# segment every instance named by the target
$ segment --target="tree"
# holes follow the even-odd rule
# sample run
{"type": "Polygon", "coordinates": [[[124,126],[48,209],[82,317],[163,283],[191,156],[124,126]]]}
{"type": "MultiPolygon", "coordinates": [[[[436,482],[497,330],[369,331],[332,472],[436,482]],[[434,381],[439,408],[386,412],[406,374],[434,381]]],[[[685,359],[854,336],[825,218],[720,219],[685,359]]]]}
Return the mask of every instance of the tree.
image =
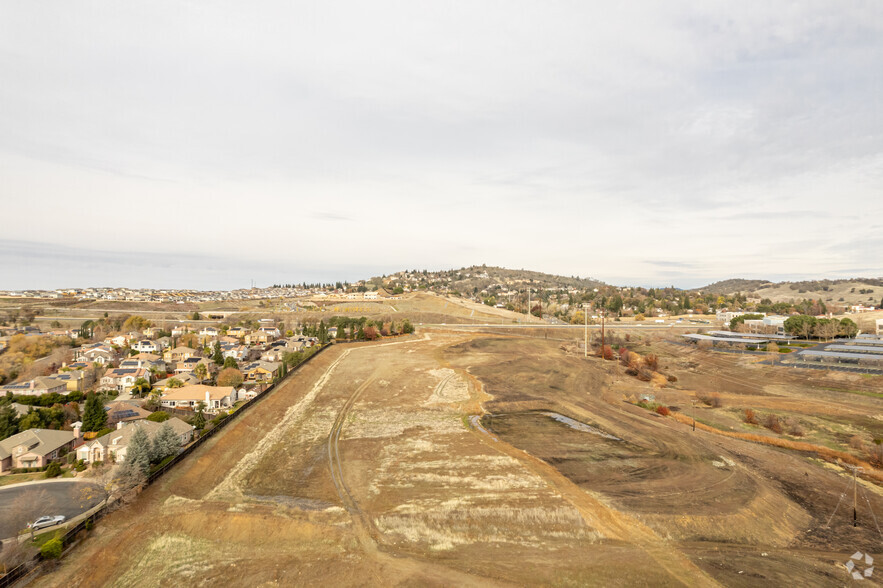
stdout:
{"type": "Polygon", "coordinates": [[[208,371],[207,366],[203,363],[198,363],[194,369],[194,373],[201,381],[206,379],[208,371]]]}
{"type": "Polygon", "coordinates": [[[747,320],[758,320],[763,318],[765,316],[762,314],[744,314],[732,318],[730,322],[730,331],[736,331],[739,324],[743,324],[747,320]]]}
{"type": "Polygon", "coordinates": [[[83,416],[83,432],[95,432],[104,428],[107,421],[107,414],[99,397],[94,392],[87,395],[83,416]]]}
{"type": "Polygon", "coordinates": [[[225,359],[222,352],[221,347],[219,342],[215,342],[214,346],[214,350],[212,358],[215,364],[220,366],[224,365],[225,359]]]}
{"type": "Polygon", "coordinates": [[[172,416],[168,412],[159,410],[150,414],[146,419],[153,422],[157,422],[161,423],[167,421],[172,416]]]}
{"type": "Polygon", "coordinates": [[[236,368],[225,368],[218,374],[217,381],[217,386],[230,386],[235,387],[240,385],[244,381],[244,377],[241,371],[236,368]]]}
{"type": "Polygon", "coordinates": [[[199,312],[195,310],[191,316],[192,320],[201,320],[201,317],[199,312]]]}
{"type": "Polygon", "coordinates": [[[235,358],[231,356],[232,357],[226,357],[224,360],[223,367],[226,368],[234,368],[238,369],[238,363],[235,358]]]}
{"type": "Polygon", "coordinates": [[[159,462],[166,458],[177,454],[180,445],[178,436],[177,436],[169,423],[165,422],[161,426],[154,437],[153,442],[153,457],[155,462],[159,462]]]}
{"type": "Polygon", "coordinates": [[[152,447],[147,434],[142,427],[138,427],[132,436],[127,447],[124,465],[131,467],[146,474],[149,468],[151,460],[152,447]]]}
{"type": "Polygon", "coordinates": [[[169,379],[167,383],[167,387],[170,388],[180,388],[184,386],[184,383],[179,379],[173,377],[169,379]]]}
{"type": "Polygon", "coordinates": [[[19,418],[16,411],[11,405],[8,404],[0,407],[0,440],[4,439],[13,435],[19,431],[19,418]]]}
{"type": "Polygon", "coordinates": [[[414,333],[414,328],[410,321],[406,318],[403,322],[401,332],[404,334],[410,334],[414,333]]]}
{"type": "Polygon", "coordinates": [[[804,338],[809,338],[812,334],[817,321],[816,317],[805,315],[790,316],[784,323],[784,326],[787,333],[794,335],[798,335],[804,338]]]}
{"type": "Polygon", "coordinates": [[[205,428],[206,421],[204,413],[205,407],[205,403],[201,401],[196,404],[196,413],[193,419],[192,425],[198,430],[201,430],[205,428]]]}
{"type": "Polygon", "coordinates": [[[151,385],[149,381],[144,378],[139,378],[135,380],[132,390],[133,393],[137,393],[139,397],[143,397],[143,393],[151,391],[151,385]]]}
{"type": "Polygon", "coordinates": [[[840,334],[846,337],[850,338],[855,337],[858,332],[858,327],[856,323],[852,320],[848,318],[845,318],[840,321],[840,334]]]}

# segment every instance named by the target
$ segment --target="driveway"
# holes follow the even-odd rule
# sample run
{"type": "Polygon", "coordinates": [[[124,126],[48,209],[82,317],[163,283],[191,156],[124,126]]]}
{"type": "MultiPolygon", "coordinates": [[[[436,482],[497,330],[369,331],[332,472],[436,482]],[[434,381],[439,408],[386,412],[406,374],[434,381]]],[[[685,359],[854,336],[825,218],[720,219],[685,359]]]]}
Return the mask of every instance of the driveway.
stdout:
{"type": "Polygon", "coordinates": [[[26,523],[45,515],[64,515],[68,520],[88,510],[100,502],[100,498],[84,501],[80,499],[79,488],[83,486],[83,482],[74,480],[62,480],[10,486],[0,488],[0,538],[14,537],[20,529],[17,529],[15,513],[23,510],[32,515],[26,523]]]}

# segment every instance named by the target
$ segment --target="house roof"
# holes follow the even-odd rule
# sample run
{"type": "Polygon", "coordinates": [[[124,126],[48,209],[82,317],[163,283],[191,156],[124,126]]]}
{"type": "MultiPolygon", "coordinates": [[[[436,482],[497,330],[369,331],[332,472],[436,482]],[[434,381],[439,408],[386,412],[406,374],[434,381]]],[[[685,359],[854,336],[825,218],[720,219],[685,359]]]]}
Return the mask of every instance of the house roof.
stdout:
{"type": "Polygon", "coordinates": [[[228,386],[211,386],[199,384],[185,386],[180,388],[168,389],[162,395],[162,400],[180,400],[184,401],[188,400],[201,401],[205,401],[206,395],[208,391],[210,400],[219,400],[230,395],[235,388],[228,386]]]}
{"type": "Polygon", "coordinates": [[[254,371],[259,369],[263,369],[269,372],[275,372],[281,367],[281,363],[275,362],[257,361],[249,364],[242,368],[244,372],[250,371],[254,371]]]}
{"type": "Polygon", "coordinates": [[[43,455],[47,454],[74,440],[74,435],[72,431],[63,431],[44,429],[29,429],[0,441],[0,459],[4,459],[11,456],[15,447],[23,444],[28,446],[28,452],[43,455]]]}
{"type": "MultiPolygon", "coordinates": [[[[146,420],[138,420],[113,431],[103,436],[90,441],[86,446],[91,447],[99,442],[102,446],[126,447],[131,438],[138,429],[143,429],[147,434],[149,438],[153,437],[163,424],[146,420]]],[[[172,417],[164,422],[168,422],[176,434],[183,434],[194,428],[177,417],[172,417]]]]}
{"type": "Polygon", "coordinates": [[[173,378],[178,380],[185,384],[191,383],[195,384],[199,382],[199,378],[195,374],[189,373],[182,373],[174,376],[157,381],[154,385],[154,387],[164,387],[168,385],[169,380],[173,379],[173,378]]]}
{"type": "Polygon", "coordinates": [[[107,412],[108,421],[114,422],[125,421],[131,421],[145,419],[152,413],[132,404],[119,401],[110,403],[104,407],[107,412]]]}

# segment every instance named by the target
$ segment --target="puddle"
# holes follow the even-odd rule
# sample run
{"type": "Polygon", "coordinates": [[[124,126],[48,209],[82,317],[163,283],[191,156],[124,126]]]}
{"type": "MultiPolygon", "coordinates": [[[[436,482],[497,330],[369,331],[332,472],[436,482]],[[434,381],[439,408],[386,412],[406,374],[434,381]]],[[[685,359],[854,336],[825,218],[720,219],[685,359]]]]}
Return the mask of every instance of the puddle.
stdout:
{"type": "Polygon", "coordinates": [[[595,427],[575,420],[555,412],[543,412],[543,414],[575,430],[594,434],[611,440],[622,441],[622,439],[606,433],[595,427]]]}
{"type": "Polygon", "coordinates": [[[488,431],[480,422],[481,416],[477,415],[473,415],[469,417],[470,422],[475,429],[487,435],[495,441],[498,441],[497,437],[488,431]]]}

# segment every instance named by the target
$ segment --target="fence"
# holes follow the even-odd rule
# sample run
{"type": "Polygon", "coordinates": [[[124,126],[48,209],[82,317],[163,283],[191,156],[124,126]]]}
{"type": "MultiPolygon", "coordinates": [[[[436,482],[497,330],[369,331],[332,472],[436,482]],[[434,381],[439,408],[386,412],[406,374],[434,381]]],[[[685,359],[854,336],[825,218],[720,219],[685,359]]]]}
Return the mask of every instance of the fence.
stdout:
{"type": "MultiPolygon", "coordinates": [[[[189,455],[209,439],[255,405],[275,389],[277,385],[284,382],[304,365],[327,349],[331,345],[325,345],[294,367],[282,378],[268,387],[254,398],[244,404],[234,412],[201,435],[165,465],[150,474],[147,478],[145,485],[150,485],[189,455]]],[[[63,546],[68,547],[76,538],[79,533],[108,513],[110,508],[115,502],[107,504],[85,519],[65,532],[61,539],[63,546]]],[[[0,588],[7,588],[25,576],[43,559],[42,554],[38,553],[32,559],[12,569],[0,578],[0,588]]]]}

